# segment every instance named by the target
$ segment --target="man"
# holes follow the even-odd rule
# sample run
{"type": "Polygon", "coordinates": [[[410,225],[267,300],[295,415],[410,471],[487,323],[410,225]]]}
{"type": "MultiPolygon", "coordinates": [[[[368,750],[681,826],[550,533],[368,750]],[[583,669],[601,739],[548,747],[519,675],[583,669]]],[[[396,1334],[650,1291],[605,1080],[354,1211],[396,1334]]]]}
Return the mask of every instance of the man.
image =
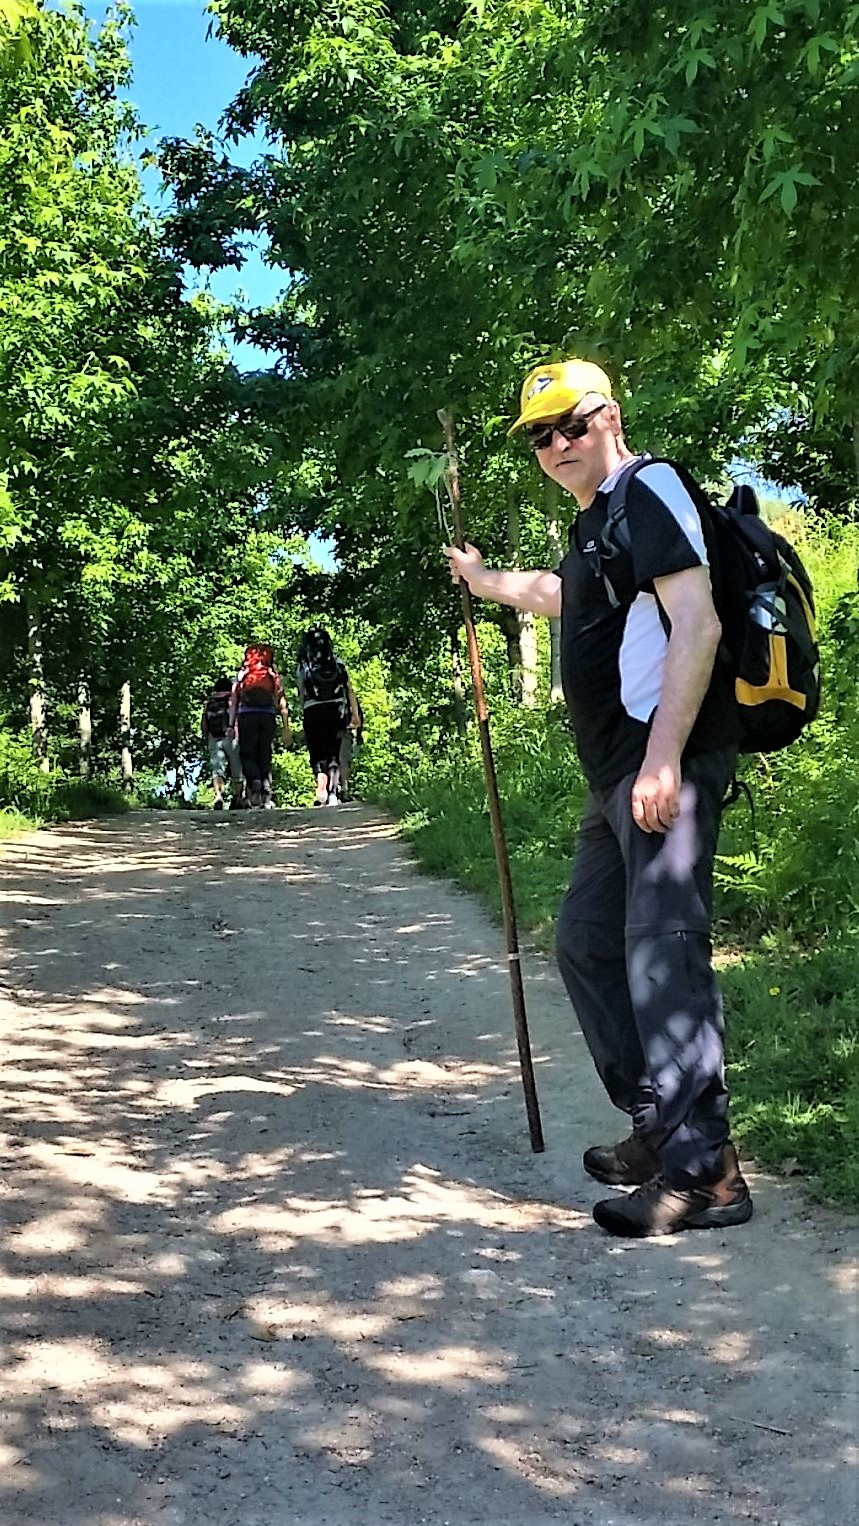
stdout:
{"type": "Polygon", "coordinates": [[[579,757],[589,786],[569,889],[559,912],[557,949],[560,969],[599,1074],[613,1103],[632,1119],[632,1133],[615,1145],[586,1150],[583,1167],[600,1182],[637,1188],[631,1195],[602,1200],[594,1208],[595,1221],[612,1234],[638,1237],[741,1223],[750,1217],[753,1205],[728,1134],[721,1003],[711,963],[712,872],[722,800],[734,768],[736,724],[728,674],[716,658],[721,632],[711,589],[706,516],[672,466],[646,463],[631,476],[625,498],[629,545],[612,560],[612,599],[600,547],[609,493],[637,458],[625,444],[620,411],[607,375],[593,363],[576,359],[537,367],[525,380],[514,430],[524,428],[542,471],[574,496],[579,507],[559,572],[489,570],[475,547],[447,548],[453,580],[464,579],[476,595],[561,620],[562,679],[579,757]]]}
{"type": "Polygon", "coordinates": [[[343,803],[349,799],[349,784],[354,753],[363,745],[363,734],[364,720],[362,708],[359,701],[355,698],[355,712],[350,717],[350,723],[343,733],[340,744],[338,797],[343,803]],[[357,725],[353,724],[357,718],[357,725]]]}
{"type": "Polygon", "coordinates": [[[227,774],[230,778],[231,794],[230,809],[239,809],[243,803],[242,797],[243,783],[238,744],[231,729],[229,713],[232,682],[229,677],[222,675],[214,683],[201,715],[201,735],[207,746],[212,774],[215,812],[224,810],[224,791],[227,774]]]}
{"type": "Polygon", "coordinates": [[[281,718],[283,744],[288,748],[291,744],[291,731],[288,707],[281,678],[274,665],[274,651],[268,643],[252,643],[246,650],[243,665],[234,683],[230,700],[230,727],[237,730],[243,772],[248,785],[250,806],[273,808],[271,768],[273,746],[277,716],[281,718]]]}

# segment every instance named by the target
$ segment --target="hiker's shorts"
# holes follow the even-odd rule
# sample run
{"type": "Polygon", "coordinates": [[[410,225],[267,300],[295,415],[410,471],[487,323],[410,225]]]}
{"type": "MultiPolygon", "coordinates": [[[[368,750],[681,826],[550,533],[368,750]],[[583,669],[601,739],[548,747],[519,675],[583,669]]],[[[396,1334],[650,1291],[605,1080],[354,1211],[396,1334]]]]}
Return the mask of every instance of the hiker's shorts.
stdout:
{"type": "Polygon", "coordinates": [[[234,782],[242,778],[242,773],[238,743],[230,737],[219,738],[209,737],[208,742],[209,758],[212,774],[224,778],[230,777],[234,782]]]}

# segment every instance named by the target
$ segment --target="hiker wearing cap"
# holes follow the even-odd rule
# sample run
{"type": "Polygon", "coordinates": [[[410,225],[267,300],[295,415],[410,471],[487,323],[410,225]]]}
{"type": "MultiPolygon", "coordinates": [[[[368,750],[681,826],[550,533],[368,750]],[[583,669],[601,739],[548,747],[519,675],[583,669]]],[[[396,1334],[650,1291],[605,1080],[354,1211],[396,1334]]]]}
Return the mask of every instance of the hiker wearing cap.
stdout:
{"type": "Polygon", "coordinates": [[[621,413],[606,372],[592,362],[574,359],[535,367],[522,384],[520,413],[510,431],[523,430],[541,468],[578,501],[567,552],[557,572],[489,569],[474,546],[445,548],[454,582],[464,579],[474,595],[561,620],[562,681],[579,759],[589,786],[570,883],[558,917],[557,951],[560,969],[599,1075],[612,1102],[630,1118],[633,1129],[618,1144],[587,1149],[583,1167],[596,1181],[637,1190],[596,1203],[593,1217],[609,1233],[638,1237],[739,1224],[751,1217],[752,1201],[729,1136],[721,1001],[710,957],[713,864],[723,798],[736,762],[736,718],[727,676],[715,661],[721,633],[711,586],[712,532],[694,483],[667,464],[636,456],[625,443],[621,413]],[[611,579],[606,574],[610,498],[634,462],[622,499],[626,540],[611,543],[611,579]]]}

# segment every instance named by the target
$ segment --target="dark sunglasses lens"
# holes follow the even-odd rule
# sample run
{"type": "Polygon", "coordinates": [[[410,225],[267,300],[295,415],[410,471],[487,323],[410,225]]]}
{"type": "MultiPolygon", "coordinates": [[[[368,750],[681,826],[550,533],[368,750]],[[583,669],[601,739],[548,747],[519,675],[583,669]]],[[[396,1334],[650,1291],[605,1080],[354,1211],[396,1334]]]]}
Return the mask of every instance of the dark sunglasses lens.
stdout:
{"type": "Polygon", "coordinates": [[[568,414],[549,424],[536,424],[525,428],[528,440],[533,449],[544,449],[550,445],[556,429],[569,441],[582,438],[587,432],[591,415],[579,416],[568,414]]]}

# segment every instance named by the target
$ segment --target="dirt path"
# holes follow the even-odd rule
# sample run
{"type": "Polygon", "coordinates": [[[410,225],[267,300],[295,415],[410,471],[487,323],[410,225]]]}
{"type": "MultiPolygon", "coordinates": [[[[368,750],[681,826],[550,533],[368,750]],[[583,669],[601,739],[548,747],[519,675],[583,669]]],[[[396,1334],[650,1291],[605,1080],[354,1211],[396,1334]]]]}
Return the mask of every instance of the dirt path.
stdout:
{"type": "Polygon", "coordinates": [[[848,1526],[859,1512],[859,1225],[799,1204],[794,1184],[753,1177],[759,1212],[748,1227],[629,1245],[603,1237],[588,1214],[601,1190],[580,1172],[581,1148],[615,1131],[551,966],[534,958],[525,971],[548,1153],[536,1158],[529,1150],[499,936],[470,899],[414,873],[391,825],[366,808],[246,817],[146,813],[34,835],[5,845],[0,1021],[3,1383],[0,1398],[0,1520],[4,1526],[492,1526],[649,1526],[682,1523],[848,1526]]]}

